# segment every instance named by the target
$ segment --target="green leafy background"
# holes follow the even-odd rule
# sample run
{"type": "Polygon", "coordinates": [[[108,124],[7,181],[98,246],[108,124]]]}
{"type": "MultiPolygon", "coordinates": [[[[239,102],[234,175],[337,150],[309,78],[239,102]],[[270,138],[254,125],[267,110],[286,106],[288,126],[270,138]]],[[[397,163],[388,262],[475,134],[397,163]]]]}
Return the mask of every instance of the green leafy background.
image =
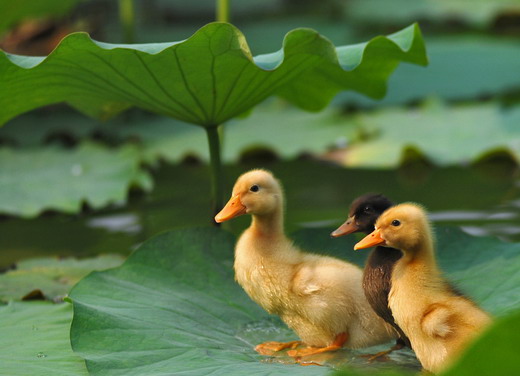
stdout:
{"type": "MultiPolygon", "coordinates": [[[[307,114],[275,101],[263,104],[247,118],[233,120],[225,127],[223,160],[233,164],[252,151],[267,150],[284,159],[295,158],[303,154],[326,155],[327,151],[348,146],[348,151],[335,157],[335,161],[350,167],[365,168],[393,168],[418,155],[436,165],[447,166],[477,162],[490,156],[504,154],[517,164],[520,160],[519,126],[520,112],[516,107],[503,109],[497,102],[477,105],[450,106],[434,97],[414,110],[392,107],[364,114],[346,115],[333,108],[314,114],[307,114]],[[272,137],[280,128],[281,123],[284,129],[277,137],[272,137]]],[[[178,163],[189,155],[208,161],[208,154],[204,132],[199,128],[177,121],[144,114],[135,117],[134,121],[115,120],[108,126],[86,119],[73,128],[68,125],[71,115],[64,114],[35,123],[35,114],[29,114],[0,130],[0,136],[5,142],[23,147],[0,150],[2,157],[0,164],[0,212],[32,218],[45,210],[57,210],[71,213],[79,211],[84,203],[94,208],[104,207],[111,203],[125,202],[131,187],[149,190],[154,186],[149,173],[143,164],[155,166],[159,161],[178,163]],[[36,146],[48,140],[59,139],[65,135],[80,145],[77,149],[43,148],[36,146]],[[92,143],[94,136],[112,143],[131,143],[134,147],[124,146],[114,150],[92,143]],[[54,186],[54,190],[41,190],[41,186],[54,186]],[[37,174],[43,165],[46,169],[45,175],[37,174]]]]}
{"type": "Polygon", "coordinates": [[[27,19],[34,19],[49,16],[57,17],[65,15],[67,13],[77,4],[78,0],[44,0],[36,2],[29,0],[18,0],[14,1],[10,0],[5,0],[0,3],[0,14],[2,14],[0,21],[0,36],[6,31],[20,22],[27,19]]]}
{"type": "Polygon", "coordinates": [[[380,0],[353,0],[349,2],[347,9],[350,14],[359,21],[388,24],[406,22],[411,19],[413,20],[420,19],[427,17],[430,21],[442,23],[444,21],[452,19],[460,19],[461,21],[477,27],[483,27],[493,22],[495,16],[503,12],[518,12],[520,9],[520,4],[515,0],[496,0],[492,1],[482,0],[466,1],[468,0],[419,0],[412,2],[408,2],[405,0],[397,0],[390,3],[380,0]]]}

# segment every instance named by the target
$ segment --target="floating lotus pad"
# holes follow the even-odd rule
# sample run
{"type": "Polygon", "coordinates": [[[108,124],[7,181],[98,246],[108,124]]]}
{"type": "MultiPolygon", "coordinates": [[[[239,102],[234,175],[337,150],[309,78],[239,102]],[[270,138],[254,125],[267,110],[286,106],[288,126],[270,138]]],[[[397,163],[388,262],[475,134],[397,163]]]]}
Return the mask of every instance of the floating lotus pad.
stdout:
{"type": "Polygon", "coordinates": [[[88,375],[84,362],[78,355],[74,354],[70,346],[69,331],[72,314],[72,306],[67,303],[55,304],[47,302],[12,302],[7,305],[0,307],[0,374],[5,375],[27,376],[42,375],[65,376],[84,376],[88,375]]]}
{"type": "Polygon", "coordinates": [[[45,210],[57,210],[69,213],[77,213],[85,202],[96,210],[111,203],[121,203],[126,201],[129,187],[136,186],[146,190],[151,188],[152,184],[150,175],[140,168],[140,157],[139,150],[132,146],[126,146],[117,150],[111,150],[95,144],[86,143],[73,150],[54,147],[29,149],[25,150],[7,149],[0,150],[0,213],[18,215],[25,217],[33,217],[45,210]]]}
{"type": "MultiPolygon", "coordinates": [[[[267,340],[287,340],[295,338],[278,321],[270,321],[267,314],[250,300],[233,279],[232,263],[234,240],[230,234],[215,228],[173,230],[148,240],[120,267],[104,272],[92,273],[75,286],[70,295],[74,305],[75,314],[71,331],[72,348],[87,361],[87,366],[91,375],[140,375],[181,374],[243,375],[245,369],[249,375],[321,375],[331,372],[325,367],[303,367],[287,364],[265,363],[253,349],[255,343],[267,340]]],[[[493,238],[474,238],[454,229],[445,228],[438,231],[439,260],[453,281],[466,293],[492,312],[503,315],[520,307],[520,277],[517,272],[520,261],[520,244],[503,243],[493,238]]],[[[341,241],[335,249],[337,255],[348,259],[353,252],[354,236],[341,241]]],[[[296,237],[305,248],[305,233],[296,237]]],[[[331,241],[327,236],[322,243],[325,248],[331,241]]],[[[398,368],[402,363],[394,362],[398,368]]]]}
{"type": "Polygon", "coordinates": [[[18,262],[15,269],[0,274],[0,301],[18,300],[35,290],[40,290],[46,299],[53,300],[65,296],[72,287],[76,283],[87,274],[93,270],[103,270],[112,267],[119,266],[123,261],[123,256],[119,255],[102,255],[98,257],[78,260],[74,258],[59,259],[55,257],[29,259],[18,262]]]}

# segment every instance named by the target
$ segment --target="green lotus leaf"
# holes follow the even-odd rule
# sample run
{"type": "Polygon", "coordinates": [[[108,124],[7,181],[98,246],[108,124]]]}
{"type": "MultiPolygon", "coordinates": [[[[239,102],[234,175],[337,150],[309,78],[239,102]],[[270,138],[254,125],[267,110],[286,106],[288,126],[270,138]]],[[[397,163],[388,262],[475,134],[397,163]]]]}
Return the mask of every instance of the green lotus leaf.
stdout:
{"type": "Polygon", "coordinates": [[[307,110],[316,110],[324,107],[338,90],[353,89],[374,97],[381,97],[384,93],[386,79],[401,60],[426,65],[425,47],[417,24],[387,37],[377,37],[366,43],[335,48],[329,41],[311,29],[296,29],[286,34],[281,51],[253,58],[243,34],[231,24],[213,23],[205,26],[185,41],[169,43],[125,45],[110,44],[93,41],[86,33],[75,33],[66,37],[48,57],[29,57],[0,53],[0,80],[2,84],[0,91],[0,124],[31,109],[54,103],[65,102],[85,113],[100,118],[107,118],[133,106],[195,124],[214,127],[246,111],[273,94],[279,94],[307,110]],[[323,96],[317,96],[315,84],[319,81],[323,96]],[[305,74],[305,80],[295,80],[305,74]]]}
{"type": "MultiPolygon", "coordinates": [[[[94,119],[83,116],[74,111],[65,111],[62,107],[61,111],[54,111],[36,110],[20,116],[10,121],[4,126],[0,128],[0,143],[18,148],[35,148],[57,141],[71,141],[78,144],[88,138],[93,138],[94,133],[103,131],[102,123],[94,119]]],[[[116,127],[115,123],[112,127],[116,127]]]]}
{"type": "Polygon", "coordinates": [[[18,300],[35,290],[40,290],[47,299],[53,300],[66,295],[73,285],[86,275],[93,270],[102,270],[120,265],[123,261],[123,256],[117,255],[104,255],[94,258],[80,260],[72,258],[63,259],[53,258],[39,258],[20,261],[16,264],[16,268],[0,275],[0,300],[18,300]]]}
{"type": "Polygon", "coordinates": [[[47,302],[12,302],[5,306],[0,306],[0,375],[21,376],[49,375],[58,376],[82,376],[88,374],[84,361],[71,350],[69,335],[70,324],[72,317],[72,304],[54,304],[47,302]]]}
{"type": "MultiPolygon", "coordinates": [[[[295,338],[279,321],[271,318],[246,296],[233,279],[232,263],[234,240],[231,235],[218,229],[203,228],[171,231],[148,240],[120,267],[108,271],[92,273],[77,284],[70,293],[74,308],[74,317],[71,329],[72,349],[86,360],[88,370],[93,375],[141,375],[184,374],[243,375],[245,370],[252,375],[321,375],[330,372],[326,367],[302,367],[284,363],[283,358],[267,363],[253,351],[254,344],[268,340],[287,340],[295,338]]],[[[493,238],[480,238],[472,237],[452,228],[445,228],[438,231],[439,260],[450,278],[467,294],[494,314],[504,314],[520,307],[520,277],[517,272],[520,261],[520,244],[502,243],[493,238]]],[[[316,238],[316,232],[306,234],[305,231],[295,237],[298,243],[311,250],[321,249],[343,258],[350,258],[354,237],[332,240],[324,233],[323,242],[316,238]],[[329,247],[332,241],[337,241],[339,245],[329,247]]],[[[344,358],[343,363],[336,358],[335,365],[356,364],[356,353],[345,350],[335,355],[344,358]]],[[[404,352],[390,366],[418,367],[404,352]]],[[[356,262],[363,262],[358,254],[356,262]]]]}
{"type": "Polygon", "coordinates": [[[33,217],[45,210],[57,210],[69,213],[79,212],[84,202],[94,208],[100,208],[109,204],[125,202],[129,187],[138,186],[144,189],[151,189],[151,177],[141,169],[139,152],[135,147],[127,146],[114,151],[95,144],[86,143],[75,149],[45,148],[21,150],[4,148],[0,150],[0,212],[27,217],[33,217]]]}
{"type": "Polygon", "coordinates": [[[336,51],[339,63],[328,60],[321,63],[308,75],[306,74],[304,79],[292,81],[280,89],[280,95],[300,107],[309,110],[318,111],[324,108],[337,93],[344,90],[352,90],[376,99],[382,99],[386,93],[386,80],[402,60],[420,65],[426,65],[425,48],[418,26],[413,25],[387,37],[375,37],[370,42],[349,46],[336,47],[336,51]],[[396,48],[397,44],[401,48],[396,48]]]}
{"type": "Polygon", "coordinates": [[[416,375],[414,376],[420,375],[420,373],[412,372],[404,370],[393,370],[395,369],[378,370],[376,371],[372,370],[358,369],[348,368],[346,369],[342,369],[333,373],[332,376],[409,376],[416,375]]]}
{"type": "MultiPolygon", "coordinates": [[[[236,162],[243,153],[252,150],[268,150],[284,158],[293,158],[303,153],[323,153],[329,147],[339,144],[344,144],[349,134],[354,132],[354,128],[349,126],[348,120],[336,109],[327,109],[319,113],[307,113],[275,103],[267,103],[259,106],[251,115],[244,119],[234,119],[227,123],[223,139],[224,148],[222,158],[225,162],[236,162]]],[[[185,123],[162,117],[144,117],[131,122],[120,122],[116,120],[111,126],[102,127],[96,132],[110,139],[136,141],[141,148],[144,159],[149,163],[153,163],[160,159],[173,163],[177,163],[189,154],[208,161],[209,155],[203,130],[185,123]]],[[[0,130],[0,137],[4,130],[15,129],[9,124],[0,130]]],[[[78,127],[70,133],[75,134],[82,127],[78,127]]]]}
{"type": "Polygon", "coordinates": [[[478,100],[484,97],[499,96],[510,93],[516,93],[520,84],[520,44],[518,40],[500,37],[459,35],[461,36],[450,35],[449,37],[429,36],[426,40],[428,47],[429,64],[427,69],[409,64],[403,64],[399,66],[388,80],[388,92],[384,99],[377,102],[354,92],[342,92],[335,98],[335,102],[345,103],[362,107],[388,105],[404,104],[424,99],[429,96],[435,95],[445,100],[478,100]],[[486,74],[482,75],[483,70],[486,74]]]}
{"type": "Polygon", "coordinates": [[[392,108],[358,116],[356,122],[361,134],[370,136],[368,140],[362,139],[351,145],[344,161],[346,166],[383,167],[395,167],[403,161],[406,149],[416,150],[432,162],[441,165],[472,162],[480,158],[485,152],[501,150],[509,154],[520,164],[520,145],[517,141],[520,135],[520,129],[516,126],[520,117],[520,108],[516,106],[503,111],[496,103],[450,107],[437,100],[429,100],[418,110],[392,108]]]}
{"type": "MultiPolygon", "coordinates": [[[[261,104],[247,118],[230,120],[227,124],[224,138],[223,161],[236,162],[243,153],[256,149],[269,150],[283,158],[293,158],[303,153],[322,154],[335,147],[347,147],[343,161],[346,166],[362,167],[392,168],[408,160],[409,154],[425,158],[437,165],[454,165],[475,162],[491,154],[502,151],[520,163],[520,129],[517,125],[520,121],[520,106],[502,107],[496,103],[461,105],[448,105],[436,98],[425,101],[419,108],[384,108],[374,112],[358,114],[343,114],[333,107],[318,113],[306,113],[274,101],[261,104]]],[[[201,128],[167,118],[150,115],[135,116],[131,121],[115,119],[109,126],[103,126],[87,119],[78,119],[78,124],[67,125],[74,120],[66,115],[47,118],[38,122],[35,114],[28,114],[15,120],[0,130],[0,138],[15,144],[33,144],[55,135],[69,135],[73,138],[91,137],[94,133],[107,139],[122,142],[131,140],[137,143],[146,162],[153,163],[160,159],[175,163],[189,154],[208,161],[209,155],[205,142],[206,135],[201,128]]]]}
{"type": "Polygon", "coordinates": [[[406,24],[412,20],[422,19],[434,23],[448,22],[454,20],[460,20],[477,27],[485,27],[492,23],[499,14],[510,12],[514,14],[520,10],[520,3],[516,0],[474,0],[470,1],[466,0],[416,0],[412,2],[405,0],[395,0],[389,3],[384,0],[353,0],[348,3],[345,12],[348,17],[359,22],[392,25],[406,24]]]}

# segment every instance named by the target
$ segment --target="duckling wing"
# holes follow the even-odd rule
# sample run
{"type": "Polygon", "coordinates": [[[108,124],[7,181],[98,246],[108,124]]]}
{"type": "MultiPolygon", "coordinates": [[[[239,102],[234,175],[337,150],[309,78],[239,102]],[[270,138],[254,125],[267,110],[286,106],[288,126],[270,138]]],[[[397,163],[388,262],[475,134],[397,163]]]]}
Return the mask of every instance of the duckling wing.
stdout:
{"type": "Polygon", "coordinates": [[[314,322],[330,321],[332,316],[341,317],[347,320],[349,316],[353,314],[357,302],[361,299],[365,300],[361,286],[362,270],[356,266],[330,257],[308,255],[304,262],[300,263],[295,270],[290,288],[291,292],[297,297],[298,304],[302,313],[307,316],[312,316],[314,322]]]}
{"type": "Polygon", "coordinates": [[[431,337],[436,337],[445,338],[454,331],[454,324],[453,322],[455,317],[453,312],[446,306],[442,304],[436,303],[430,305],[426,311],[425,311],[421,320],[421,325],[424,333],[431,337]]]}
{"type": "Polygon", "coordinates": [[[320,278],[320,270],[316,268],[316,265],[308,263],[303,263],[296,266],[295,271],[293,275],[292,281],[290,288],[293,293],[301,297],[314,295],[319,295],[323,291],[324,287],[324,282],[322,278],[320,278]]]}
{"type": "Polygon", "coordinates": [[[346,286],[352,288],[354,285],[356,289],[361,291],[361,284],[362,272],[360,268],[354,265],[329,257],[314,255],[306,255],[304,261],[297,265],[293,274],[292,287],[293,292],[302,295],[316,295],[330,291],[344,291],[346,286]]]}

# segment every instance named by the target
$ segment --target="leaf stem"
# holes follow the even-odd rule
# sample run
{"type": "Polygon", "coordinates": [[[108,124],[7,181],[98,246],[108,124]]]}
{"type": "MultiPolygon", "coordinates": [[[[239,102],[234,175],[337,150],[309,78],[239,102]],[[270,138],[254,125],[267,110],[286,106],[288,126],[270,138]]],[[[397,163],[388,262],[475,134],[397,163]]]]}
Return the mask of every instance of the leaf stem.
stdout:
{"type": "Polygon", "coordinates": [[[131,44],[135,42],[135,21],[134,0],[119,0],[119,16],[123,31],[123,42],[131,44]]]}
{"type": "MultiPolygon", "coordinates": [[[[210,151],[210,166],[212,197],[212,204],[213,216],[217,214],[223,207],[223,172],[221,160],[221,147],[219,133],[219,126],[205,127],[210,151]]],[[[217,224],[213,221],[212,219],[212,224],[217,224]]]]}
{"type": "Polygon", "coordinates": [[[217,1],[216,14],[216,20],[219,22],[229,22],[230,20],[230,8],[229,6],[230,0],[215,0],[217,1]]]}
{"type": "MultiPolygon", "coordinates": [[[[221,139],[223,135],[223,127],[218,125],[213,127],[205,127],[207,134],[210,153],[211,180],[212,188],[212,203],[213,217],[220,211],[223,206],[223,176],[221,158],[221,139]]],[[[230,0],[216,0],[216,21],[228,23],[230,18],[229,5],[230,0]]],[[[213,224],[218,225],[215,221],[211,220],[213,224]]]]}

